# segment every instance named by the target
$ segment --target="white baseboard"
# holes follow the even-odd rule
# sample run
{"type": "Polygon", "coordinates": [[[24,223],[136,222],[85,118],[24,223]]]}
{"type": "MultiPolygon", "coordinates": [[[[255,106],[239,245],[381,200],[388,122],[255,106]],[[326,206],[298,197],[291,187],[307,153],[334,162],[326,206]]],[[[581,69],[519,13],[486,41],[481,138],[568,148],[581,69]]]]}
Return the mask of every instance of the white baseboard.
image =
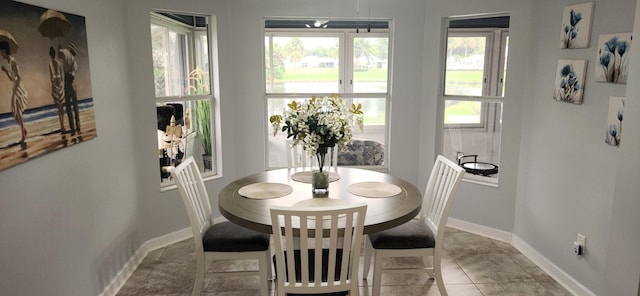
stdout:
{"type": "Polygon", "coordinates": [[[147,241],[140,246],[110,283],[99,295],[102,296],[115,296],[133,273],[148,253],[154,250],[174,243],[183,240],[192,236],[191,228],[188,227],[172,233],[156,238],[147,241]]]}
{"type": "Polygon", "coordinates": [[[141,247],[145,249],[145,255],[152,251],[186,239],[192,237],[191,227],[187,227],[177,231],[157,238],[151,239],[145,242],[141,247]]]}
{"type": "Polygon", "coordinates": [[[563,270],[559,268],[545,257],[530,246],[518,237],[512,234],[512,240],[511,244],[523,254],[558,282],[565,288],[574,295],[581,296],[596,296],[596,294],[592,292],[566,273],[563,270]]]}
{"type": "MultiPolygon", "coordinates": [[[[497,240],[510,243],[524,255],[548,274],[574,295],[583,296],[597,296],[563,271],[518,237],[509,232],[504,231],[453,218],[448,218],[447,226],[497,240]]],[[[188,227],[172,233],[156,238],[149,240],[142,244],[107,287],[103,291],[99,296],[115,296],[124,284],[133,273],[141,262],[149,252],[188,238],[192,236],[191,229],[192,228],[188,227]]],[[[227,220],[223,218],[217,218],[214,223],[227,220]]]]}
{"type": "Polygon", "coordinates": [[[473,223],[453,218],[448,218],[447,226],[475,234],[483,236],[489,238],[501,241],[511,243],[511,239],[512,233],[504,231],[473,223]]]}
{"type": "Polygon", "coordinates": [[[596,295],[566,273],[518,237],[509,232],[499,230],[473,223],[453,218],[448,218],[447,226],[500,241],[508,242],[524,255],[558,282],[565,288],[574,295],[581,296],[596,296],[596,295]]]}
{"type": "MultiPolygon", "coordinates": [[[[163,236],[151,239],[142,244],[131,257],[110,283],[103,290],[98,296],[115,296],[133,273],[141,262],[149,252],[169,245],[193,236],[192,235],[191,227],[188,227],[163,236]]],[[[228,220],[222,216],[214,219],[213,224],[228,220]]]]}

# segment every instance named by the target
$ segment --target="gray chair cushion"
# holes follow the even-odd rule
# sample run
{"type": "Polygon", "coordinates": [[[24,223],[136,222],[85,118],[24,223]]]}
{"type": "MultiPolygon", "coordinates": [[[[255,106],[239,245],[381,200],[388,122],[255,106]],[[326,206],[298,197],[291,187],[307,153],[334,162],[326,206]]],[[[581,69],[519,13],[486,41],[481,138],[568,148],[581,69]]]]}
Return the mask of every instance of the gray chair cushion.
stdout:
{"type": "Polygon", "coordinates": [[[426,224],[416,220],[411,220],[411,221],[391,229],[368,235],[374,249],[404,249],[427,248],[431,248],[435,247],[435,239],[433,234],[426,224]]]}
{"type": "Polygon", "coordinates": [[[270,238],[268,234],[263,233],[242,227],[231,222],[226,221],[212,225],[208,228],[203,237],[203,247],[205,252],[232,252],[255,251],[263,251],[269,249],[269,242],[270,238]]]}

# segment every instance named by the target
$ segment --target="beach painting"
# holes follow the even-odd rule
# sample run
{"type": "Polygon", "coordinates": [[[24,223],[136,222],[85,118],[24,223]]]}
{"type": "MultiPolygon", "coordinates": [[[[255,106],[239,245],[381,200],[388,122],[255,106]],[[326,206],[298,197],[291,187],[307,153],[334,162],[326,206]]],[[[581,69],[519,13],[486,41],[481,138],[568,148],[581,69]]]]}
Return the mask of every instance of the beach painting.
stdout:
{"type": "Polygon", "coordinates": [[[97,135],[91,83],[85,17],[49,8],[41,7],[8,0],[0,0],[0,90],[0,171],[14,166],[39,156],[95,138],[97,135]]]}

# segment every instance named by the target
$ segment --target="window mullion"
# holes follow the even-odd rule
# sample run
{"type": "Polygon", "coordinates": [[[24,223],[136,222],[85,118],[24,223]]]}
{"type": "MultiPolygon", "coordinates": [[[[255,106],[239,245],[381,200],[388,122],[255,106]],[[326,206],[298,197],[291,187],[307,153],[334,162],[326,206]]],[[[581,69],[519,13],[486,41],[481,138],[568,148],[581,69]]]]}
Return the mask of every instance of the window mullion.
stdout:
{"type": "Polygon", "coordinates": [[[343,61],[339,63],[340,70],[341,76],[342,74],[341,92],[346,93],[352,93],[352,85],[353,77],[352,70],[353,58],[352,60],[353,44],[352,39],[350,38],[348,33],[343,33],[340,38],[340,46],[345,50],[340,50],[340,60],[343,61]]]}
{"type": "Polygon", "coordinates": [[[494,66],[493,61],[494,63],[493,54],[493,42],[494,38],[492,38],[493,35],[489,33],[484,33],[485,41],[485,54],[483,76],[484,74],[483,83],[483,90],[482,92],[484,96],[494,96],[493,90],[493,86],[495,81],[495,77],[493,72],[494,66]]]}
{"type": "Polygon", "coordinates": [[[268,78],[269,86],[265,91],[266,93],[273,92],[274,86],[274,59],[273,38],[273,34],[269,34],[267,35],[268,41],[268,53],[269,71],[264,75],[268,75],[268,78]]]}
{"type": "Polygon", "coordinates": [[[500,35],[500,53],[498,58],[499,60],[498,74],[499,80],[498,91],[497,89],[498,96],[504,96],[505,71],[507,53],[508,51],[507,47],[508,45],[508,41],[509,33],[505,30],[501,30],[500,35]]]}

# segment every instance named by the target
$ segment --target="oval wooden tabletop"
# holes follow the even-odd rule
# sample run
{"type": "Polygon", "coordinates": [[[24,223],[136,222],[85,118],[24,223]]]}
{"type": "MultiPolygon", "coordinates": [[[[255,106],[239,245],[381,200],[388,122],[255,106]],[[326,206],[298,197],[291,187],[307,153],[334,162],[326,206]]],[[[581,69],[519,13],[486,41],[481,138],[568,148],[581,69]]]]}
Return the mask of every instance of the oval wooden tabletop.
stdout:
{"type": "Polygon", "coordinates": [[[282,169],[267,171],[241,178],[224,187],[218,196],[218,202],[220,213],[230,221],[248,228],[265,233],[271,233],[270,208],[275,205],[288,206],[314,198],[323,198],[338,199],[351,203],[364,203],[368,204],[365,222],[364,233],[372,233],[388,229],[404,223],[415,217],[420,211],[422,200],[421,194],[415,186],[404,180],[385,173],[353,168],[345,168],[339,167],[337,172],[339,176],[338,180],[330,183],[328,197],[314,197],[312,191],[311,184],[292,180],[290,176],[293,172],[288,169],[282,169]],[[269,198],[248,198],[237,193],[243,186],[258,183],[279,183],[291,186],[292,192],[281,197],[269,198]],[[366,197],[350,193],[349,185],[363,182],[379,182],[398,186],[401,190],[399,194],[387,197],[366,197]]]}

